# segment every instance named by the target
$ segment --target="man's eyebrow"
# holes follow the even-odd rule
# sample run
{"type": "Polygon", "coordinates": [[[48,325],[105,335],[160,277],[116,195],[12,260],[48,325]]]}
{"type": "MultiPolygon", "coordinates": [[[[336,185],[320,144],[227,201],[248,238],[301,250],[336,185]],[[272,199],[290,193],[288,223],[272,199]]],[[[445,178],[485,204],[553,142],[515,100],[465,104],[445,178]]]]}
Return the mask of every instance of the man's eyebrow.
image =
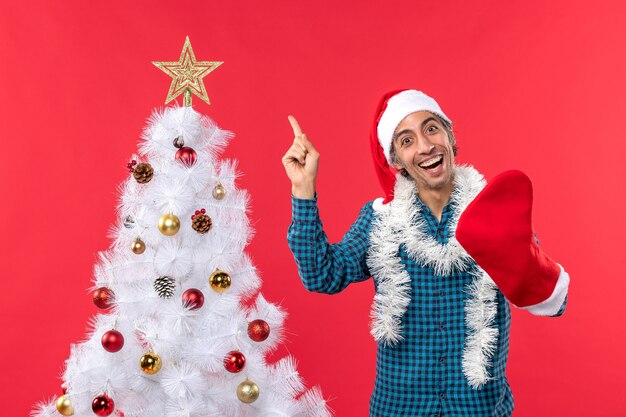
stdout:
{"type": "Polygon", "coordinates": [[[438,120],[434,117],[433,116],[429,117],[423,121],[422,121],[421,125],[422,127],[426,125],[428,122],[432,121],[436,121],[438,120]]]}
{"type": "MultiPolygon", "coordinates": [[[[412,131],[409,129],[403,129],[403,130],[393,134],[392,142],[396,142],[397,139],[401,136],[406,133],[410,133],[412,131]]],[[[438,120],[434,117],[432,116],[425,119],[425,120],[420,123],[421,127],[425,126],[428,122],[432,121],[436,121],[438,120]]]]}
{"type": "Polygon", "coordinates": [[[409,129],[404,129],[404,130],[394,133],[392,140],[394,142],[396,142],[399,137],[406,133],[410,133],[413,132],[409,129]]]}

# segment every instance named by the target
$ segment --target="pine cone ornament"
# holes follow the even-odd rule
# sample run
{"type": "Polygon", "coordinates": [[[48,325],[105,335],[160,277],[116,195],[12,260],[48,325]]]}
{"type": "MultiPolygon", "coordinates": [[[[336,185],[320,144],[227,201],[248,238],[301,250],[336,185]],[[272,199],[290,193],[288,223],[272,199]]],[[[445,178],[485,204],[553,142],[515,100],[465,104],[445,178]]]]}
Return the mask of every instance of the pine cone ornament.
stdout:
{"type": "Polygon", "coordinates": [[[200,210],[196,210],[194,215],[192,215],[192,226],[194,230],[201,234],[207,233],[211,229],[212,225],[212,221],[210,217],[206,214],[206,210],[204,208],[200,210]]]}
{"type": "Polygon", "coordinates": [[[175,285],[175,280],[168,276],[161,276],[155,280],[154,284],[154,288],[160,298],[169,298],[173,297],[174,293],[175,285]]]}
{"type": "Polygon", "coordinates": [[[148,163],[138,163],[134,168],[133,172],[133,176],[137,182],[142,184],[148,182],[152,179],[154,172],[152,166],[148,163]]]}

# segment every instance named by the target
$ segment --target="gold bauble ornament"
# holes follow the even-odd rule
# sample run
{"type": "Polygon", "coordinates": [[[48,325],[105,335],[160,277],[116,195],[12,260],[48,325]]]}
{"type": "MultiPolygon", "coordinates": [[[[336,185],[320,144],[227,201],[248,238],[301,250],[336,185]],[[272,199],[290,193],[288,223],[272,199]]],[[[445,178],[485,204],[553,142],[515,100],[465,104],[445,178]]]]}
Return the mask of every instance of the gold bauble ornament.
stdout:
{"type": "Polygon", "coordinates": [[[160,356],[153,352],[149,352],[145,354],[140,358],[140,366],[143,372],[150,374],[155,374],[160,370],[162,366],[162,362],[160,356]]]}
{"type": "Polygon", "coordinates": [[[136,238],[133,242],[131,246],[132,252],[139,255],[140,254],[144,253],[144,252],[146,248],[145,244],[140,238],[136,238]]]}
{"type": "Polygon", "coordinates": [[[68,396],[66,395],[62,395],[57,399],[56,406],[56,407],[59,413],[64,416],[71,416],[74,414],[74,410],[70,400],[68,396]]]}
{"type": "Polygon", "coordinates": [[[219,181],[216,186],[214,188],[212,192],[213,197],[218,200],[222,200],[225,196],[226,194],[226,190],[222,184],[219,181]]]}
{"type": "Polygon", "coordinates": [[[175,235],[179,231],[180,227],[180,222],[179,218],[175,215],[171,213],[168,213],[161,216],[158,222],[158,227],[160,232],[166,236],[170,236],[175,235]]]}
{"type": "Polygon", "coordinates": [[[222,293],[230,287],[231,283],[231,279],[230,275],[226,272],[219,269],[216,269],[211,275],[209,279],[209,283],[212,289],[218,293],[222,293]]]}
{"type": "Polygon", "coordinates": [[[237,390],[237,395],[238,399],[244,403],[248,404],[252,403],[258,399],[260,391],[258,385],[251,381],[247,379],[238,385],[237,390]]]}

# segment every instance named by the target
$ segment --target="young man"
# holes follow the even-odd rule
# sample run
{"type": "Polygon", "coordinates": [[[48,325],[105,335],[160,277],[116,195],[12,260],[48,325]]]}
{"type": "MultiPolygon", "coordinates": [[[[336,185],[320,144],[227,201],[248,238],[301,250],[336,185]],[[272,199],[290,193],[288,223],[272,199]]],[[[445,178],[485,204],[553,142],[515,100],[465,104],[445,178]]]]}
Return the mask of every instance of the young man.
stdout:
{"type": "Polygon", "coordinates": [[[329,244],[320,222],[317,205],[316,182],[319,154],[293,117],[289,117],[296,138],[282,160],[292,184],[293,219],[288,232],[288,242],[297,263],[300,276],[307,290],[330,294],[343,290],[347,285],[373,277],[376,290],[372,312],[372,334],[378,343],[375,387],[370,402],[370,416],[510,416],[513,409],[513,397],[505,375],[509,344],[510,310],[508,301],[537,315],[560,316],[565,310],[569,277],[562,267],[545,255],[537,245],[531,223],[532,188],[527,177],[519,171],[509,171],[495,178],[486,187],[484,178],[472,166],[455,166],[456,147],[451,121],[432,98],[416,90],[392,91],[381,98],[374,120],[371,136],[371,148],[377,173],[386,196],[364,204],[356,220],[340,243],[329,244]]]}

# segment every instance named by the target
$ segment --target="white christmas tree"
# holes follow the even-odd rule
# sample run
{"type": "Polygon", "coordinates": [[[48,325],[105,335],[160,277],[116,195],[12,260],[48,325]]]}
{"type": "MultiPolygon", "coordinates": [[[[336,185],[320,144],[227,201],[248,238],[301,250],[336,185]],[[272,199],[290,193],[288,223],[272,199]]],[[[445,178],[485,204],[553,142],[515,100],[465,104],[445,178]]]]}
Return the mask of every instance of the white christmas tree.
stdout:
{"type": "Polygon", "coordinates": [[[202,81],[204,64],[213,64],[211,70],[221,63],[196,62],[188,38],[179,61],[167,63],[171,70],[178,63],[180,76],[172,81],[168,101],[180,94],[185,96],[185,107],[168,107],[153,114],[142,136],[139,152],[129,163],[130,176],[120,188],[119,223],[110,231],[113,242],[108,251],[101,252],[94,270],[94,303],[104,311],[93,319],[87,340],[72,347],[63,375],[63,395],[37,406],[32,415],[38,417],[90,415],[128,417],[290,416],[325,417],[331,414],[317,387],[305,392],[293,358],[289,356],[270,364],[266,357],[281,341],[285,312],[265,300],[259,292],[261,281],[251,260],[243,250],[254,234],[247,217],[248,193],[236,188],[236,161],[219,160],[219,155],[233,135],[217,126],[209,117],[201,115],[190,106],[192,92],[209,102],[202,81]]]}

